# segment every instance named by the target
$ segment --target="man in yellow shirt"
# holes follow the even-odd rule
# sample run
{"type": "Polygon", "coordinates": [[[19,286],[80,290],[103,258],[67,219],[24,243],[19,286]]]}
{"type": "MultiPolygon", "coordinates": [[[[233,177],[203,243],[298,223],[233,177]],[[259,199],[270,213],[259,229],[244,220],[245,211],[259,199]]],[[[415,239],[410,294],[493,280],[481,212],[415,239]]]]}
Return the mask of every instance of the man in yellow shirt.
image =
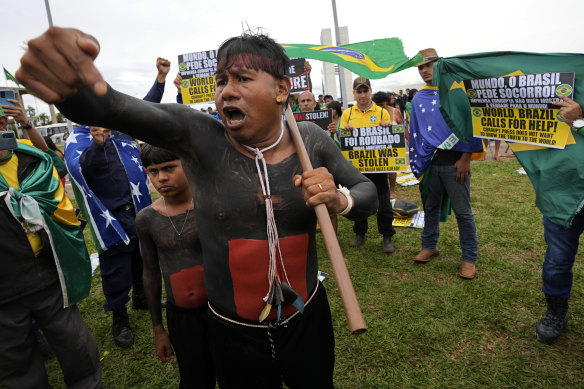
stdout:
{"type": "MultiPolygon", "coordinates": [[[[357,77],[353,83],[353,94],[357,104],[343,112],[340,121],[340,128],[353,131],[355,128],[377,126],[387,127],[391,126],[391,119],[389,113],[384,109],[376,105],[371,99],[372,93],[370,80],[363,77],[357,77]]],[[[389,192],[388,178],[387,173],[368,173],[364,175],[376,185],[379,202],[379,208],[377,214],[377,223],[379,233],[383,235],[383,252],[388,254],[394,252],[394,247],[392,243],[392,236],[396,233],[393,224],[393,215],[389,192]]],[[[355,235],[354,239],[348,244],[352,247],[357,247],[363,244],[368,227],[367,219],[355,221],[353,228],[355,235]]]]}

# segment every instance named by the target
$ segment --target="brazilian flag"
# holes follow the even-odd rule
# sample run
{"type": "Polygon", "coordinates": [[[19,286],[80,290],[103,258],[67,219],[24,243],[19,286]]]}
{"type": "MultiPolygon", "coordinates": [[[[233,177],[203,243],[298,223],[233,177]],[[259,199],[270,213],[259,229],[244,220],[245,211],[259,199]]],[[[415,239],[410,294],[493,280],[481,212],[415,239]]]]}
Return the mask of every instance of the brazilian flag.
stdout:
{"type": "MultiPolygon", "coordinates": [[[[466,80],[508,76],[512,73],[530,74],[556,72],[575,72],[574,100],[584,107],[584,54],[559,53],[545,54],[521,52],[489,52],[452,57],[439,60],[434,66],[433,83],[439,87],[440,99],[440,111],[453,133],[463,141],[470,139],[473,135],[470,105],[462,81],[466,80]]],[[[545,217],[557,224],[566,227],[570,226],[576,213],[584,206],[584,137],[573,131],[568,139],[568,143],[564,149],[555,149],[515,143],[510,143],[511,148],[529,176],[536,193],[536,205],[545,217]]]]}
{"type": "Polygon", "coordinates": [[[66,195],[50,155],[19,141],[16,154],[27,154],[36,157],[39,161],[27,177],[21,181],[19,189],[9,186],[4,177],[0,174],[0,197],[3,201],[7,200],[11,205],[10,209],[13,217],[21,223],[25,223],[29,230],[34,232],[44,229],[50,238],[53,254],[63,293],[64,308],[74,304],[88,296],[91,282],[91,266],[83,235],[73,207],[66,195]]]}
{"type": "Polygon", "coordinates": [[[378,79],[383,78],[390,74],[412,67],[423,60],[419,54],[409,59],[404,53],[402,43],[399,38],[387,38],[338,46],[334,46],[303,44],[282,44],[282,46],[289,57],[298,57],[316,59],[324,62],[335,63],[360,76],[371,79],[378,79]]]}
{"type": "Polygon", "coordinates": [[[12,81],[17,84],[16,85],[20,87],[20,85],[13,75],[9,72],[3,67],[4,73],[7,81],[12,81]]]}

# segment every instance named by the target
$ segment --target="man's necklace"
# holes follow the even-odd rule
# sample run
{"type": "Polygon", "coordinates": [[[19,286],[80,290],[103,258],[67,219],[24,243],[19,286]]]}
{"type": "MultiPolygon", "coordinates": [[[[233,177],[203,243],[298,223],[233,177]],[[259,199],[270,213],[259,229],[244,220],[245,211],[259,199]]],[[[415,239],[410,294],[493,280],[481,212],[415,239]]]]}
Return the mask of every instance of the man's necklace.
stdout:
{"type": "MultiPolygon", "coordinates": [[[[280,321],[281,307],[283,303],[291,304],[296,298],[296,296],[300,297],[293,289],[287,276],[280,245],[271,196],[267,165],[263,153],[277,146],[283,138],[284,132],[284,125],[282,121],[280,137],[273,144],[261,149],[240,144],[246,149],[255,154],[255,163],[265,203],[266,211],[269,259],[268,274],[268,288],[267,293],[263,300],[266,304],[259,317],[260,322],[265,320],[273,307],[277,307],[277,320],[280,321]],[[285,301],[284,296],[284,290],[290,290],[294,297],[290,302],[285,301]]],[[[302,305],[303,312],[303,305],[301,298],[298,306],[302,305]]]]}
{"type": "MultiPolygon", "coordinates": [[[[178,235],[178,239],[180,240],[182,236],[182,231],[183,233],[190,211],[190,206],[187,210],[183,225],[180,231],[180,233],[174,224],[168,212],[166,202],[164,197],[162,197],[163,199],[166,215],[168,218],[173,228],[177,234],[178,235]]],[[[193,201],[191,198],[191,205],[193,205],[193,201]]]]}

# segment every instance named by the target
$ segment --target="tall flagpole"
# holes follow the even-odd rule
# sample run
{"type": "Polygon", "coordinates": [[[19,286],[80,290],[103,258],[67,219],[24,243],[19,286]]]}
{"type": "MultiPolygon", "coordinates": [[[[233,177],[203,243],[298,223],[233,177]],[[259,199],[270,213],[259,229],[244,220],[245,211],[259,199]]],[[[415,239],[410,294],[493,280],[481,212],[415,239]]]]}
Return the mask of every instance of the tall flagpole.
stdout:
{"type": "Polygon", "coordinates": [[[51,14],[49,2],[48,0],[45,0],[45,3],[47,14],[49,25],[49,27],[53,27],[52,17],[51,14]]]}
{"type": "MultiPolygon", "coordinates": [[[[348,100],[346,95],[345,97],[344,78],[344,68],[340,65],[338,65],[339,73],[339,81],[341,98],[343,103],[343,109],[347,109],[348,105],[348,100]]],[[[340,39],[340,35],[337,16],[336,5],[336,1],[332,0],[332,3],[334,22],[336,41],[336,45],[339,46],[341,45],[340,39]]]]}
{"type": "MultiPolygon", "coordinates": [[[[45,4],[46,8],[49,27],[53,27],[53,24],[52,17],[50,9],[49,0],[45,0],[45,4]]],[[[49,103],[49,107],[51,118],[52,123],[57,123],[57,122],[54,105],[50,104],[49,103]]]]}

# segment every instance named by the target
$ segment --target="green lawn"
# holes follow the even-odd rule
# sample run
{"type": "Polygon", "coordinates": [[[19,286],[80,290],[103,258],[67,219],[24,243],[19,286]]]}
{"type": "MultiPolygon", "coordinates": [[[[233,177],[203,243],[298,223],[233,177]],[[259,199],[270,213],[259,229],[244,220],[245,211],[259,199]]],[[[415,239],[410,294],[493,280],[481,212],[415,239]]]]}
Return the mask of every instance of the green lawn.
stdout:
{"type": "MultiPolygon", "coordinates": [[[[322,242],[319,242],[320,268],[332,275],[325,282],[331,306],[336,339],[336,359],[335,384],[337,388],[450,387],[584,387],[584,332],[583,269],[580,260],[575,265],[575,285],[572,292],[568,329],[555,346],[539,344],[534,338],[534,325],[546,309],[541,288],[541,266],[545,249],[541,216],[534,204],[534,193],[527,176],[514,173],[520,166],[515,159],[502,162],[473,162],[472,197],[479,239],[479,255],[476,278],[470,282],[457,277],[461,256],[455,217],[441,225],[440,256],[427,264],[414,264],[411,259],[419,251],[421,230],[400,227],[394,239],[396,250],[392,255],[383,255],[374,217],[370,219],[370,229],[366,243],[361,248],[349,248],[348,243],[352,237],[352,223],[339,217],[339,237],[368,328],[366,333],[356,336],[350,333],[322,242]]],[[[99,271],[94,277],[91,296],[78,305],[102,354],[103,385],[107,388],[176,388],[178,384],[177,363],[161,364],[155,356],[149,314],[145,311],[130,311],[131,324],[135,332],[136,344],[129,349],[119,349],[113,342],[111,335],[111,317],[102,310],[103,299],[99,271]]],[[[63,387],[62,378],[55,358],[46,363],[53,387],[63,387]]],[[[411,199],[420,204],[417,187],[398,187],[398,197],[411,199]]],[[[95,251],[87,233],[89,252],[95,251]]]]}

